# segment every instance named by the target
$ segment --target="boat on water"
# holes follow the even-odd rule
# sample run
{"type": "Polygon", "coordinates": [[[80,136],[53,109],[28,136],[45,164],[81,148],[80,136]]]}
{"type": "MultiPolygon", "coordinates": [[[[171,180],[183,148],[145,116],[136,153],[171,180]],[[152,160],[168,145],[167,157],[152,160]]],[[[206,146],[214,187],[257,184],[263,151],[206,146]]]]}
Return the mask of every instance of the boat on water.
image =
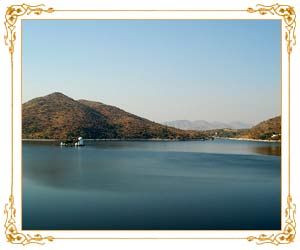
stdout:
{"type": "Polygon", "coordinates": [[[84,146],[84,141],[82,137],[78,137],[78,138],[67,139],[67,140],[61,142],[60,145],[61,146],[73,146],[77,147],[84,146]]]}

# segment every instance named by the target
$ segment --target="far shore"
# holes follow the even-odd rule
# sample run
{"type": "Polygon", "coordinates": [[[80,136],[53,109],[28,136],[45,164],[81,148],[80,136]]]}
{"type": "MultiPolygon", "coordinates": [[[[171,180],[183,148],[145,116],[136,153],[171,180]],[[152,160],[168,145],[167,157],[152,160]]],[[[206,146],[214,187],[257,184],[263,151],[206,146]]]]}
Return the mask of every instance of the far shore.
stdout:
{"type": "MultiPolygon", "coordinates": [[[[175,139],[160,139],[156,138],[150,139],[141,139],[135,138],[137,139],[83,139],[86,141],[200,141],[213,140],[211,139],[187,139],[183,140],[175,139]]],[[[64,139],[29,139],[25,138],[21,140],[24,141],[46,141],[64,141],[64,139]]]]}
{"type": "MultiPolygon", "coordinates": [[[[188,139],[184,140],[172,139],[160,139],[156,138],[150,139],[139,139],[135,138],[137,139],[83,139],[86,141],[169,141],[167,142],[174,141],[208,141],[213,139],[205,139],[207,140],[199,139],[188,139]]],[[[241,138],[221,137],[214,137],[214,139],[236,140],[241,141],[247,141],[260,142],[264,142],[279,143],[281,142],[280,140],[274,141],[276,140],[267,140],[257,139],[241,138]]],[[[29,139],[25,138],[21,140],[24,141],[28,141],[51,142],[49,141],[58,142],[64,140],[62,139],[29,139]]]]}
{"type": "Polygon", "coordinates": [[[22,141],[59,141],[59,139],[32,139],[22,138],[22,141]]]}
{"type": "Polygon", "coordinates": [[[267,140],[257,139],[243,138],[239,138],[223,137],[214,137],[217,139],[235,140],[242,141],[247,141],[260,142],[264,142],[279,143],[282,141],[280,140],[267,140]]]}

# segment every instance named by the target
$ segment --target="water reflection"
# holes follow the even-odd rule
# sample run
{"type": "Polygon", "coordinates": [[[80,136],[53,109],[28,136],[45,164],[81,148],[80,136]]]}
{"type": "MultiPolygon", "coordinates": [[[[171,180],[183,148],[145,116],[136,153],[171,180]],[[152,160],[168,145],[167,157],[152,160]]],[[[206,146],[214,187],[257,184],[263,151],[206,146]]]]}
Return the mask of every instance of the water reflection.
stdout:
{"type": "Polygon", "coordinates": [[[260,146],[254,147],[254,151],[259,154],[265,155],[269,155],[280,156],[281,154],[281,147],[280,145],[276,145],[272,146],[273,145],[269,145],[265,146],[260,146]]]}
{"type": "Polygon", "coordinates": [[[23,205],[23,230],[48,230],[55,229],[67,230],[104,229],[167,230],[202,229],[233,229],[237,230],[266,229],[280,229],[280,157],[276,156],[278,145],[272,144],[237,142],[221,140],[212,142],[104,142],[92,143],[83,148],[67,147],[59,147],[57,143],[23,143],[22,167],[23,205]]]}
{"type": "MultiPolygon", "coordinates": [[[[247,154],[245,155],[254,154],[264,155],[281,156],[281,144],[276,142],[240,141],[236,140],[217,139],[213,141],[116,141],[108,141],[86,140],[85,143],[87,147],[103,151],[110,150],[133,151],[138,152],[136,151],[167,152],[190,152],[224,154],[247,154]]],[[[22,144],[31,147],[50,146],[57,147],[60,143],[59,141],[27,141],[22,144]]],[[[62,146],[61,150],[71,149],[62,146]]],[[[78,151],[84,148],[77,148],[78,151]]]]}
{"type": "MultiPolygon", "coordinates": [[[[193,182],[210,183],[227,181],[248,179],[250,175],[268,178],[279,174],[279,168],[274,167],[281,161],[275,156],[280,155],[280,147],[267,145],[253,146],[247,149],[249,153],[253,152],[270,156],[235,154],[221,154],[197,152],[178,152],[180,146],[168,148],[167,144],[153,146],[153,144],[139,142],[138,150],[132,150],[135,144],[129,143],[131,147],[126,148],[124,143],[109,142],[86,146],[82,148],[66,147],[60,147],[51,145],[23,144],[23,179],[27,179],[40,185],[58,189],[102,190],[126,192],[142,191],[167,191],[174,180],[181,183],[180,189],[188,190],[193,187],[193,182]],[[152,144],[152,151],[149,149],[152,144]]],[[[172,189],[180,188],[176,186],[172,189]]]]}

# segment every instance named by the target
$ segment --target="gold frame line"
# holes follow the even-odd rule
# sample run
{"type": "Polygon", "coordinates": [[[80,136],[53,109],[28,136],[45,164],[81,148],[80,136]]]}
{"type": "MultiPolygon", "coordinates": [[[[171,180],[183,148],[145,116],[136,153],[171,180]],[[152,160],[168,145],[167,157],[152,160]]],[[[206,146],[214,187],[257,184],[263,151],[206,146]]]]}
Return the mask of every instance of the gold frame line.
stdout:
{"type": "Polygon", "coordinates": [[[288,5],[280,5],[278,3],[268,6],[257,4],[256,9],[250,8],[243,10],[155,10],[67,10],[50,8],[46,8],[43,4],[32,6],[26,4],[8,6],[5,16],[5,21],[4,23],[6,31],[4,38],[5,43],[9,48],[11,68],[11,106],[12,110],[11,119],[11,125],[12,129],[11,138],[12,142],[11,147],[11,183],[9,201],[5,206],[4,212],[6,216],[5,226],[5,233],[8,243],[26,245],[31,244],[43,244],[47,241],[73,239],[125,239],[187,239],[220,239],[224,240],[229,239],[246,239],[249,241],[254,241],[259,245],[267,243],[276,245],[283,244],[288,244],[294,241],[296,234],[296,219],[295,221],[296,206],[292,200],[290,185],[291,176],[290,161],[290,71],[290,63],[292,48],[296,43],[296,36],[295,32],[296,26],[296,14],[293,7],[288,5]],[[13,187],[14,175],[14,156],[13,151],[14,145],[13,126],[14,122],[13,115],[13,101],[14,91],[13,93],[14,80],[13,76],[14,72],[13,63],[14,47],[16,39],[16,34],[15,29],[19,17],[32,14],[39,15],[43,13],[64,12],[100,12],[105,12],[185,12],[239,12],[258,13],[262,15],[270,14],[279,16],[283,19],[286,26],[285,39],[287,43],[288,63],[288,189],[287,206],[285,210],[285,225],[283,231],[277,234],[268,235],[264,234],[257,236],[250,236],[246,238],[67,238],[48,236],[43,236],[37,233],[33,236],[20,232],[16,225],[16,209],[14,203],[13,187]]]}

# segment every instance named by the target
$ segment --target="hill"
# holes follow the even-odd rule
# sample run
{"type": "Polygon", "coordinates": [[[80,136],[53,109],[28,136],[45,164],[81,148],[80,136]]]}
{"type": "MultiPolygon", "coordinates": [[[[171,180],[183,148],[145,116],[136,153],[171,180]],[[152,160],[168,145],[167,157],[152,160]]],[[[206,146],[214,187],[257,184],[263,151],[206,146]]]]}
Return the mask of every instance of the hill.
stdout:
{"type": "Polygon", "coordinates": [[[67,138],[81,136],[87,139],[175,139],[179,140],[194,139],[207,139],[207,136],[198,131],[186,131],[163,125],[150,121],[146,119],[127,112],[119,108],[98,102],[83,100],[77,101],[61,93],[56,92],[46,96],[33,99],[27,102],[22,105],[22,137],[28,139],[65,139],[67,138]]]}
{"type": "Polygon", "coordinates": [[[248,138],[257,139],[269,140],[271,139],[276,140],[280,140],[281,138],[281,116],[278,116],[265,121],[264,121],[253,127],[249,130],[247,134],[248,138]]]}
{"type": "Polygon", "coordinates": [[[214,136],[226,138],[234,138],[251,139],[268,140],[272,140],[277,141],[281,140],[281,116],[277,116],[277,117],[272,118],[262,122],[254,126],[249,129],[222,129],[208,130],[203,132],[208,136],[214,136]]]}

